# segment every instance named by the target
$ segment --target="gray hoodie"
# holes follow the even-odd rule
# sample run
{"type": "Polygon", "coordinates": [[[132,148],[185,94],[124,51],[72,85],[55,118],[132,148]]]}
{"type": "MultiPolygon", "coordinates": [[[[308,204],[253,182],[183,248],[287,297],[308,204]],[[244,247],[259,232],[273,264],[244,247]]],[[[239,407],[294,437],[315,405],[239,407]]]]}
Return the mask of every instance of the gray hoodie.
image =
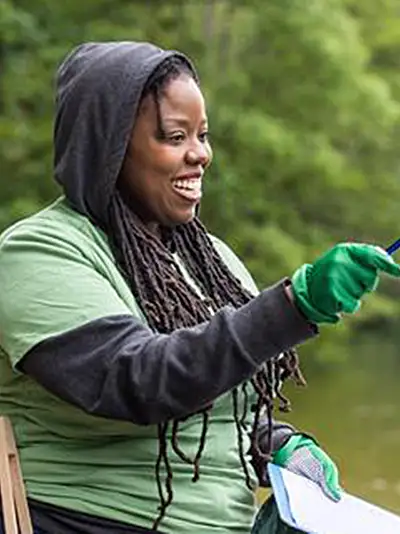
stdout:
{"type": "Polygon", "coordinates": [[[181,53],[163,50],[151,44],[127,42],[112,42],[108,43],[87,43],[77,47],[65,60],[59,68],[57,82],[56,115],[54,134],[55,179],[61,184],[66,196],[74,208],[94,221],[102,227],[106,221],[108,204],[119,172],[134,123],[142,91],[147,80],[156,67],[165,59],[174,55],[184,59],[195,75],[195,70],[188,58],[181,53]]]}

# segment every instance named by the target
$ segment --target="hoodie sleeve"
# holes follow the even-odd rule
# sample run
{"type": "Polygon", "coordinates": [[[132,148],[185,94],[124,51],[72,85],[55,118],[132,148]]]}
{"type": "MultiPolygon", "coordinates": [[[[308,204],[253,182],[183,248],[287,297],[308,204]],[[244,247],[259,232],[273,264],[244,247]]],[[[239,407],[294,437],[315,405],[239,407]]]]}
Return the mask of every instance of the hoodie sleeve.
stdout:
{"type": "Polygon", "coordinates": [[[154,333],[133,310],[96,266],[63,236],[60,240],[45,232],[28,244],[28,236],[20,231],[3,242],[0,254],[0,282],[2,290],[0,317],[1,344],[15,370],[22,370],[52,393],[92,414],[146,425],[186,416],[200,409],[253,375],[262,363],[286,349],[315,335],[316,331],[290,303],[285,292],[285,280],[263,291],[249,303],[237,310],[229,307],[222,309],[209,321],[190,328],[180,329],[168,335],[154,333]]]}
{"type": "MultiPolygon", "coordinates": [[[[281,421],[272,420],[271,443],[271,450],[273,454],[277,451],[288,441],[290,437],[299,432],[291,424],[281,421]]],[[[259,484],[262,487],[270,487],[267,470],[267,461],[256,454],[254,454],[255,451],[251,447],[250,452],[251,462],[258,478],[259,484]]],[[[268,444],[269,422],[267,417],[265,415],[260,419],[257,434],[257,442],[259,449],[262,453],[266,453],[268,450],[268,444]]]]}

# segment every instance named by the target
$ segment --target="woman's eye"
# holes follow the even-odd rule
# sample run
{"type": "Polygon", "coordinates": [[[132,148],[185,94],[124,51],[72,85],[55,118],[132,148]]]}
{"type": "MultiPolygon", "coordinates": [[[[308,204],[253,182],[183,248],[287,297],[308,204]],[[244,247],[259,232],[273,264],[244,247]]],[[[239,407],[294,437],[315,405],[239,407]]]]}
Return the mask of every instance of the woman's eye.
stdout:
{"type": "Polygon", "coordinates": [[[170,141],[174,143],[178,143],[182,142],[185,138],[184,134],[182,133],[175,133],[177,134],[172,134],[168,136],[168,138],[170,141]]]}
{"type": "Polygon", "coordinates": [[[206,132],[202,132],[199,136],[199,138],[201,142],[205,142],[209,140],[209,133],[207,130],[206,132]]]}

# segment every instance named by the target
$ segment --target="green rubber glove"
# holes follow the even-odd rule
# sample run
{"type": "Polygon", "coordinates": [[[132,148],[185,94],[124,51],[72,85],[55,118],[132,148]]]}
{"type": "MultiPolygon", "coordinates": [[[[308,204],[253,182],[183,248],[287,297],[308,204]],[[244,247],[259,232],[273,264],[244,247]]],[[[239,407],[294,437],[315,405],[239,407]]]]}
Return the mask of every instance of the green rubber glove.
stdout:
{"type": "Polygon", "coordinates": [[[273,456],[273,463],[311,480],[318,484],[324,493],[332,500],[337,501],[341,499],[341,489],[339,483],[339,475],[338,470],[335,464],[331,459],[319,446],[312,438],[301,434],[295,434],[289,438],[285,445],[280,448],[273,456]]]}
{"type": "Polygon", "coordinates": [[[312,264],[305,264],[296,271],[292,278],[292,288],[296,304],[305,316],[314,323],[335,323],[339,321],[341,313],[353,313],[360,308],[360,300],[364,294],[373,291],[377,286],[379,278],[379,270],[400,278],[400,267],[383,249],[369,244],[344,243],[336,245],[318,259],[312,264]]]}

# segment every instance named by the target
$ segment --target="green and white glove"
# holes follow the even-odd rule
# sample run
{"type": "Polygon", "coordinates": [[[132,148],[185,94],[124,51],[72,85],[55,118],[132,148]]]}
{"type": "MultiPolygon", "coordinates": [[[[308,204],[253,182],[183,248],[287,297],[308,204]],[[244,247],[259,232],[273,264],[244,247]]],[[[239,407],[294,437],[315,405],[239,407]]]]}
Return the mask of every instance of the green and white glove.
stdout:
{"type": "Polygon", "coordinates": [[[383,249],[369,244],[345,243],[336,245],[318,259],[312,264],[305,264],[296,271],[292,278],[292,288],[296,305],[309,320],[315,323],[335,323],[339,321],[341,313],[353,313],[360,308],[360,300],[364,294],[376,289],[379,279],[379,272],[381,271],[393,276],[400,277],[400,266],[383,249]]]}
{"type": "Polygon", "coordinates": [[[301,434],[295,434],[276,452],[274,453],[272,461],[275,464],[285,468],[294,473],[305,477],[317,483],[325,494],[331,499],[335,501],[339,501],[341,497],[341,489],[339,485],[339,475],[338,470],[335,464],[330,458],[318,445],[312,438],[301,434]]]}

